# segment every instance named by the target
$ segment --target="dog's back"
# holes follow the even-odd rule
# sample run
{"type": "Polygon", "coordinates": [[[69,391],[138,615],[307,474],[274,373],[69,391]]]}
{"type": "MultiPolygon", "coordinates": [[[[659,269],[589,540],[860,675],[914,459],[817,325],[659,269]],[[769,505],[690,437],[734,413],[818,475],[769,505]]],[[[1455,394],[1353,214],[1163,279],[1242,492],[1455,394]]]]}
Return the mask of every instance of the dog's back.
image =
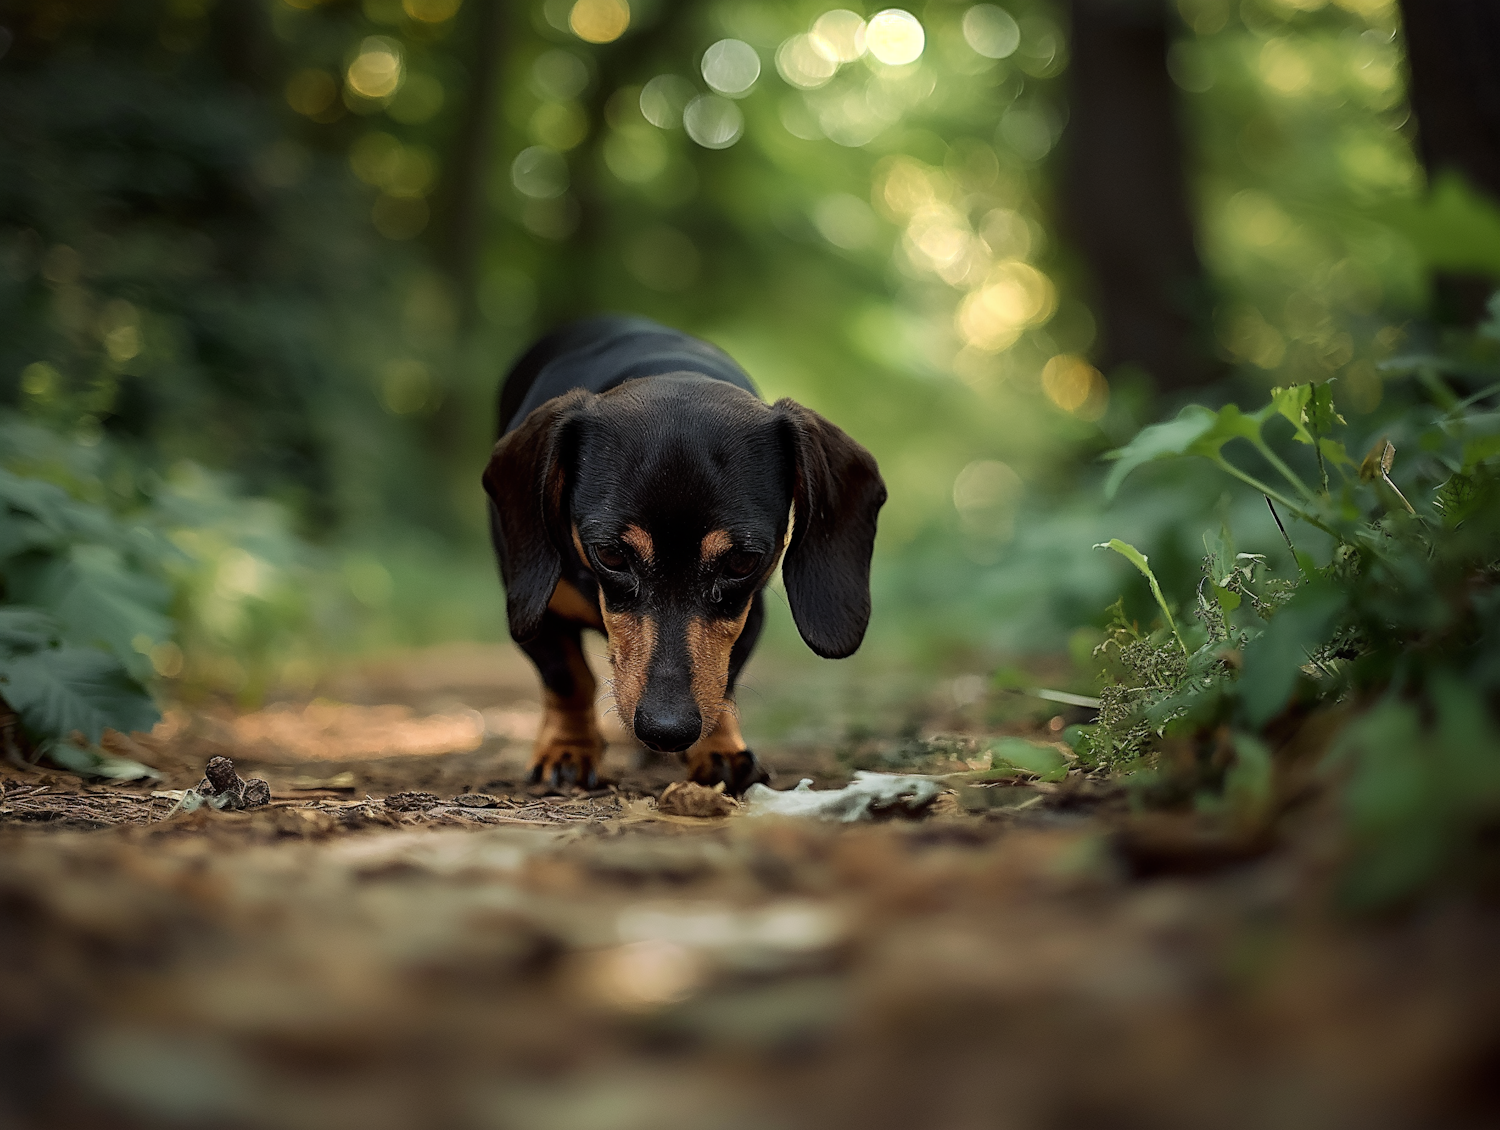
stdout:
{"type": "Polygon", "coordinates": [[[502,385],[498,413],[498,434],[503,435],[518,426],[534,409],[553,398],[579,388],[598,394],[634,378],[682,372],[698,373],[712,379],[724,381],[759,396],[747,373],[725,353],[700,339],[640,317],[601,316],[570,323],[544,336],[514,364],[502,385]]]}

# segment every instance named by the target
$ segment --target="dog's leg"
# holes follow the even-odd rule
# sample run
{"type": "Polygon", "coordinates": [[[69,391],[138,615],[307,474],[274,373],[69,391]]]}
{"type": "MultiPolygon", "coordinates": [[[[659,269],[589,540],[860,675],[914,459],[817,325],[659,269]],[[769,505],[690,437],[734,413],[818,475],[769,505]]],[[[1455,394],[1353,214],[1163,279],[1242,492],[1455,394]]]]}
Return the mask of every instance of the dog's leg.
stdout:
{"type": "Polygon", "coordinates": [[[753,598],[746,622],[731,652],[724,708],[721,712],[718,724],[709,735],[693,745],[686,753],[689,779],[709,788],[723,782],[727,793],[738,796],[753,783],[767,783],[770,775],[747,747],[739,727],[739,719],[733,708],[733,697],[738,677],[757,641],[764,622],[763,596],[757,592],[753,598]]]}
{"type": "Polygon", "coordinates": [[[556,786],[575,784],[590,790],[598,784],[597,770],[605,748],[595,715],[596,683],[581,646],[581,625],[548,611],[537,636],[521,646],[537,668],[543,684],[544,711],[530,766],[530,780],[556,786]]]}
{"type": "Polygon", "coordinates": [[[739,728],[738,717],[727,707],[721,714],[718,725],[711,734],[693,745],[686,753],[689,779],[708,788],[723,783],[726,792],[738,796],[753,783],[767,783],[769,775],[746,745],[739,728]]]}

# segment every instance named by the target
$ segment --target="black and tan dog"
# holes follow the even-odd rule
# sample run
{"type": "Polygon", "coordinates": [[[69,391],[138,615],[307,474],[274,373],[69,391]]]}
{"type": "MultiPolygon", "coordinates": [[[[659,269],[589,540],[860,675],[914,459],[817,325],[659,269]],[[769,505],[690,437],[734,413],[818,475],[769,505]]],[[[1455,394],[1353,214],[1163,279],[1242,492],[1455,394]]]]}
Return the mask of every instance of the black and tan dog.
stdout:
{"type": "Polygon", "coordinates": [[[624,727],[652,750],[685,753],[691,780],[737,792],[767,776],[741,737],[733,699],[737,678],[763,626],[763,589],[780,561],[788,602],[802,638],[821,657],[842,658],[858,649],[870,615],[869,568],[878,514],[887,494],[872,455],[827,420],[788,399],[765,405],[742,369],[718,348],[644,319],[605,317],[573,324],[544,337],[515,364],[501,389],[499,439],[484,474],[494,543],[505,586],[510,632],[537,667],[544,687],[545,712],[531,765],[532,780],[594,787],[604,745],[594,713],[596,685],[579,643],[584,628],[607,634],[614,700],[624,727]]]}

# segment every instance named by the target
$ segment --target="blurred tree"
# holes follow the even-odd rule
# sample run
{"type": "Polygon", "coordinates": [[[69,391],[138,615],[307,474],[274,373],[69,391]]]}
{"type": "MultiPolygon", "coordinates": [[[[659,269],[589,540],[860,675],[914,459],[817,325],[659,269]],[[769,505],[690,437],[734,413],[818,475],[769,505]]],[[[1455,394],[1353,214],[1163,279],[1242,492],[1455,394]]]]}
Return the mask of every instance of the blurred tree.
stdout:
{"type": "Polygon", "coordinates": [[[16,403],[53,426],[86,438],[102,431],[144,447],[159,464],[184,459],[231,471],[251,490],[288,499],[320,531],[398,510],[414,521],[443,522],[430,503],[431,474],[414,455],[411,430],[401,426],[398,378],[421,369],[420,354],[400,334],[413,256],[395,243],[375,239],[346,156],[357,117],[327,70],[296,70],[300,55],[343,56],[348,41],[316,13],[249,0],[216,3],[18,4],[7,10],[0,86],[0,350],[0,402],[16,403]]]}
{"type": "Polygon", "coordinates": [[[1100,328],[1099,361],[1105,369],[1131,363],[1148,371],[1160,392],[1194,387],[1222,375],[1208,348],[1209,290],[1195,244],[1193,214],[1186,187],[1176,91],[1166,68],[1172,18],[1164,0],[1070,0],[1072,62],[1068,74],[1070,109],[1060,199],[1063,227],[1085,259],[1100,328]]]}
{"type": "MultiPolygon", "coordinates": [[[[1500,6],[1492,0],[1400,0],[1410,74],[1410,97],[1418,125],[1418,149],[1430,177],[1448,169],[1459,171],[1475,187],[1500,201],[1500,6]]],[[[1438,275],[1436,316],[1443,322],[1470,325],[1479,318],[1495,283],[1490,278],[1438,275]]]]}
{"type": "Polygon", "coordinates": [[[500,0],[472,0],[460,10],[457,36],[469,79],[464,85],[462,107],[448,147],[448,157],[437,197],[439,221],[433,235],[437,258],[453,280],[466,323],[477,313],[479,251],[483,246],[488,209],[485,197],[495,130],[495,113],[501,81],[509,7],[500,0]]]}

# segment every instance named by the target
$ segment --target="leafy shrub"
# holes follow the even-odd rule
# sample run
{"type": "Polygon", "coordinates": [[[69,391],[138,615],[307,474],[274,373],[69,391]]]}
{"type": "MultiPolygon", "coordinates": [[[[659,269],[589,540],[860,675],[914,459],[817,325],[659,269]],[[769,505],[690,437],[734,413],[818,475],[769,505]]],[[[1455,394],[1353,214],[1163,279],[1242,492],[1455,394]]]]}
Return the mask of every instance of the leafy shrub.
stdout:
{"type": "Polygon", "coordinates": [[[4,584],[0,616],[0,697],[15,713],[29,742],[44,751],[77,733],[92,747],[107,727],[124,731],[149,729],[160,716],[147,688],[153,673],[149,655],[171,635],[167,609],[171,593],[157,565],[164,548],[149,530],[126,526],[102,507],[75,498],[56,485],[0,470],[0,580],[4,584]]]}
{"type": "Polygon", "coordinates": [[[0,698],[17,717],[27,746],[69,768],[122,774],[133,771],[96,748],[104,730],[148,730],[160,716],[150,690],[159,676],[179,679],[179,692],[226,691],[254,698],[278,675],[309,621],[309,550],[291,532],[285,512],[272,502],[239,498],[220,480],[187,463],[165,477],[140,468],[109,443],[71,441],[15,416],[0,416],[0,698]]]}
{"type": "MultiPolygon", "coordinates": [[[[1175,419],[1146,428],[1116,453],[1108,490],[1152,460],[1202,458],[1266,498],[1297,563],[1294,576],[1270,576],[1258,555],[1236,553],[1228,528],[1208,539],[1191,622],[1179,625],[1145,557],[1121,541],[1105,544],[1130,558],[1149,581],[1163,615],[1161,626],[1146,632],[1116,609],[1100,654],[1110,669],[1099,718],[1079,736],[1080,755],[1094,767],[1146,767],[1157,799],[1239,804],[1246,811],[1268,812],[1275,784],[1263,738],[1285,751],[1312,720],[1351,717],[1332,740],[1320,770],[1344,782],[1341,799],[1352,856],[1346,894],[1359,904],[1381,903],[1410,894],[1443,876],[1490,865],[1483,846],[1500,817],[1500,494],[1500,382],[1461,399],[1444,382],[1445,373],[1500,375],[1471,347],[1463,364],[1441,356],[1408,358],[1392,367],[1416,373],[1426,398],[1404,412],[1358,464],[1347,452],[1330,382],[1279,389],[1258,412],[1188,406],[1175,419]],[[1321,563],[1291,535],[1310,528],[1324,534],[1333,549],[1321,563]],[[1246,468],[1245,449],[1258,453],[1276,485],[1246,468]],[[1398,470],[1394,439],[1414,455],[1398,470]],[[1278,431],[1301,447],[1282,452],[1278,431]]],[[[1470,347],[1500,336],[1499,301],[1470,347]]]]}

